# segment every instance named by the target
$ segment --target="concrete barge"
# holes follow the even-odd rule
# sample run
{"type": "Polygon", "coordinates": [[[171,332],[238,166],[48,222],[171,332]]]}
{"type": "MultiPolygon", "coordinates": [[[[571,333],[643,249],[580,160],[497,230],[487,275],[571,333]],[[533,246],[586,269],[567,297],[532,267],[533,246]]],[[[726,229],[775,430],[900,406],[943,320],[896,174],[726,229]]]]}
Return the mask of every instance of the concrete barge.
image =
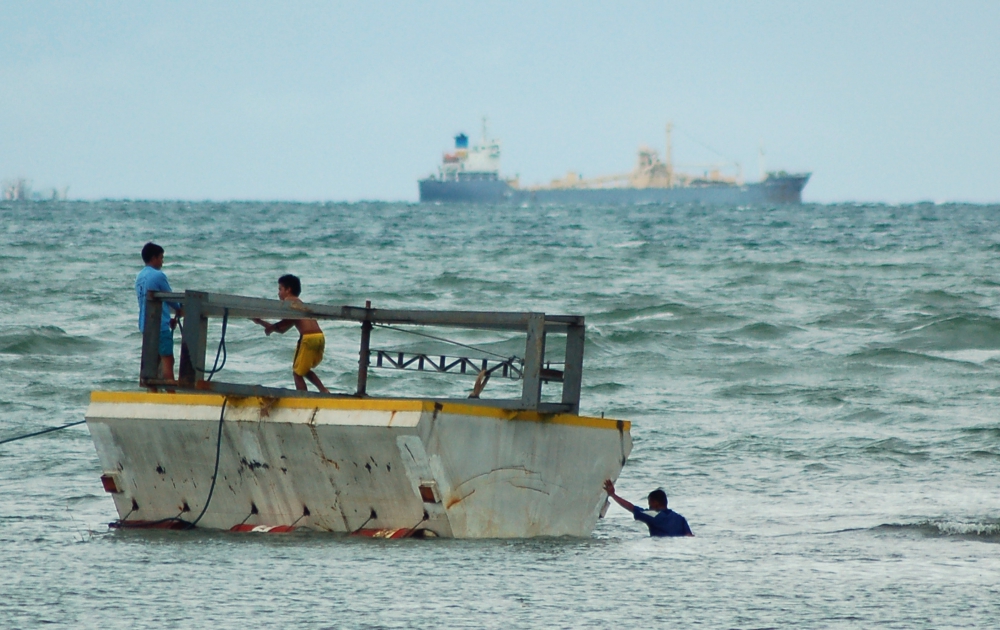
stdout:
{"type": "Polygon", "coordinates": [[[161,382],[155,369],[159,359],[155,335],[145,335],[141,384],[149,391],[93,392],[86,418],[103,470],[102,480],[120,515],[116,527],[205,528],[238,531],[290,531],[297,528],[390,537],[515,538],[541,536],[590,536],[607,503],[601,482],[618,477],[632,447],[628,421],[582,416],[578,413],[583,354],[583,317],[526,313],[400,311],[310,304],[294,309],[280,302],[189,291],[185,293],[151,293],[146,304],[148,321],[157,322],[163,301],[183,302],[186,313],[178,382],[161,382]],[[344,319],[361,322],[358,391],[346,396],[208,381],[204,358],[209,316],[344,319]],[[404,323],[417,326],[454,326],[525,332],[525,356],[502,361],[393,353],[370,348],[372,326],[404,323]],[[367,371],[377,366],[479,376],[477,384],[502,371],[523,380],[522,396],[516,399],[421,399],[371,396],[367,391],[367,371]],[[562,370],[553,369],[544,352],[547,334],[566,335],[562,370]],[[545,383],[562,383],[557,401],[545,399],[545,383]]]}

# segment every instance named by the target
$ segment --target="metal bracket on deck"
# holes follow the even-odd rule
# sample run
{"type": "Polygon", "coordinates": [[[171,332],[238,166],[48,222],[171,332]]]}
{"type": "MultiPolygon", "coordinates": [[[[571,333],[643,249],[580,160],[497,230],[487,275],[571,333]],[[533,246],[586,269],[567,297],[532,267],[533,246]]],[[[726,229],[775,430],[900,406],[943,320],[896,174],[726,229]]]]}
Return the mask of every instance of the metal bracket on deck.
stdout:
{"type": "Polygon", "coordinates": [[[483,371],[494,375],[498,370],[503,377],[514,379],[520,379],[523,375],[523,362],[516,358],[512,358],[504,360],[488,359],[474,359],[466,357],[451,357],[443,355],[431,355],[419,353],[410,353],[371,349],[374,360],[373,367],[382,368],[407,369],[421,371],[433,371],[443,373],[455,373],[476,375],[483,371]]]}

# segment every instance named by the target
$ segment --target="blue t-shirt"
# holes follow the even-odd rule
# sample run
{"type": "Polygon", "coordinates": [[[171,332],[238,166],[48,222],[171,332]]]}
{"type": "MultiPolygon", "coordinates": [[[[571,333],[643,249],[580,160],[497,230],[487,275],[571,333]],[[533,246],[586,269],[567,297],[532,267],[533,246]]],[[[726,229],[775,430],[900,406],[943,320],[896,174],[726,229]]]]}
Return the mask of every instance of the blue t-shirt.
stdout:
{"type": "Polygon", "coordinates": [[[689,536],[693,534],[685,518],[679,514],[669,509],[660,511],[652,510],[644,510],[639,506],[633,506],[634,518],[647,524],[651,536],[689,536]]]}
{"type": "MultiPolygon", "coordinates": [[[[147,265],[138,273],[135,282],[135,287],[139,308],[139,316],[138,323],[140,331],[144,330],[146,297],[148,291],[168,292],[172,291],[166,276],[162,271],[147,265]]],[[[168,308],[164,308],[161,317],[161,331],[170,331],[170,323],[171,316],[168,308]]],[[[174,303],[167,303],[173,310],[178,310],[181,305],[174,303]]]]}

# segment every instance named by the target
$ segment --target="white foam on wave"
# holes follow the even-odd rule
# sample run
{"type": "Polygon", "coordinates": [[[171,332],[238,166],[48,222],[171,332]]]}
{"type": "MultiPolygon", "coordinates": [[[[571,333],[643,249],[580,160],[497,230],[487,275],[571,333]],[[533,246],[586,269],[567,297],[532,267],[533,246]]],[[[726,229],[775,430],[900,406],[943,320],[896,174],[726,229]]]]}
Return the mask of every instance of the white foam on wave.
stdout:
{"type": "Polygon", "coordinates": [[[944,351],[925,351],[926,355],[939,358],[970,363],[983,364],[991,360],[1000,359],[1000,350],[970,349],[962,349],[964,350],[944,351]]]}
{"type": "Polygon", "coordinates": [[[612,245],[612,247],[618,249],[633,248],[637,248],[647,244],[647,241],[643,240],[632,240],[612,245]]]}
{"type": "Polygon", "coordinates": [[[668,319],[675,317],[675,313],[668,311],[663,311],[665,312],[637,315],[627,319],[622,323],[630,323],[653,320],[668,319]]]}

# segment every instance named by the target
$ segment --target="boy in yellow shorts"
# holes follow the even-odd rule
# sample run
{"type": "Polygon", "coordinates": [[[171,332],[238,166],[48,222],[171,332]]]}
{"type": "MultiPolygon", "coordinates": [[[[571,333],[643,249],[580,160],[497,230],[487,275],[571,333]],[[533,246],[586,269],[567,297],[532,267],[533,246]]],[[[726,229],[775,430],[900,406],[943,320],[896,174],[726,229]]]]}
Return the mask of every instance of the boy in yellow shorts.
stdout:
{"type": "MultiPolygon", "coordinates": [[[[256,318],[251,320],[264,327],[265,334],[269,336],[273,332],[283,333],[295,326],[300,334],[293,363],[293,372],[296,390],[307,391],[306,380],[314,384],[320,392],[330,393],[313,370],[322,361],[325,344],[325,337],[316,320],[312,319],[285,319],[273,324],[256,318]]],[[[288,301],[294,304],[300,304],[301,283],[298,277],[287,273],[278,279],[278,297],[283,301],[288,301]]]]}

